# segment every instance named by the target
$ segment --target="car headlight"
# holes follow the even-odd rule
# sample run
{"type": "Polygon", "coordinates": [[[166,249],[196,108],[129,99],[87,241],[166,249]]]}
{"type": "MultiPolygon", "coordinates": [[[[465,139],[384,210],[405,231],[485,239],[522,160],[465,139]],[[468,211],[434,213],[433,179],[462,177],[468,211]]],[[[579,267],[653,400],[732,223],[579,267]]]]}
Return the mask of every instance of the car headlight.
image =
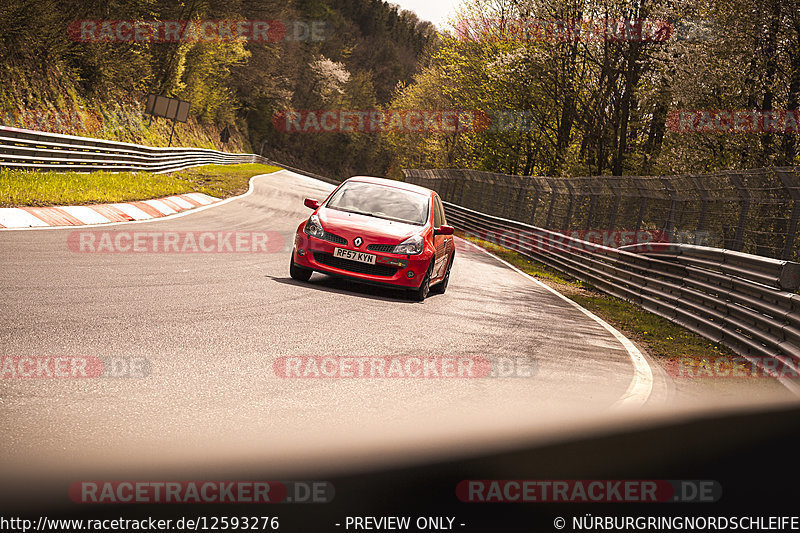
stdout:
{"type": "Polygon", "coordinates": [[[315,214],[313,214],[306,223],[303,231],[307,234],[314,237],[321,238],[323,237],[324,231],[322,227],[318,216],[315,214]]]}
{"type": "Polygon", "coordinates": [[[424,247],[424,240],[420,235],[415,235],[405,240],[394,248],[393,253],[397,254],[410,255],[418,254],[422,252],[424,247]]]}

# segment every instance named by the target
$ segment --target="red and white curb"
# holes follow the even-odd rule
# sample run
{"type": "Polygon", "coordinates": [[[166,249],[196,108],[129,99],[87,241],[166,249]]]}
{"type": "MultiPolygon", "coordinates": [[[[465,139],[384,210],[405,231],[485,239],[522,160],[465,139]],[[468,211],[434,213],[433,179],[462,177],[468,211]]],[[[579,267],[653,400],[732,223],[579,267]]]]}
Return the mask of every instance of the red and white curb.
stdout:
{"type": "Polygon", "coordinates": [[[90,225],[139,221],[163,217],[198,207],[209,205],[220,201],[220,199],[201,193],[190,193],[158,199],[121,203],[78,206],[38,207],[0,208],[0,228],[10,229],[44,227],[90,225]]]}

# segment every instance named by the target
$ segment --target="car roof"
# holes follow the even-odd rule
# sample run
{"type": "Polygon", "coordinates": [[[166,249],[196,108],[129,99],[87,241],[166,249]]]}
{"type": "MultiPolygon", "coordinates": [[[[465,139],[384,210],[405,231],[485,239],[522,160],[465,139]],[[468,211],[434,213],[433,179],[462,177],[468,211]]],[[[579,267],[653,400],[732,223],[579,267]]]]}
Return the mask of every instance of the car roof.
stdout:
{"type": "Polygon", "coordinates": [[[433,191],[424,187],[400,181],[382,178],[367,176],[355,176],[346,180],[346,182],[361,182],[394,187],[400,189],[427,195],[429,196],[433,191]]]}

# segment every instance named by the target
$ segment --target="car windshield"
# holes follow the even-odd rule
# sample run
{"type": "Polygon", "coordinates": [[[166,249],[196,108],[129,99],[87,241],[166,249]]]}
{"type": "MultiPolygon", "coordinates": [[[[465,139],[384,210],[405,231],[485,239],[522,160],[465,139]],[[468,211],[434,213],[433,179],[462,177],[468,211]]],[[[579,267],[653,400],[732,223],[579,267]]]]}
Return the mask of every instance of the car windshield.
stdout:
{"type": "Polygon", "coordinates": [[[414,225],[423,225],[427,222],[429,209],[429,199],[426,195],[393,187],[361,182],[350,182],[345,184],[337,191],[328,202],[325,207],[337,210],[361,214],[378,218],[397,221],[414,225]]]}

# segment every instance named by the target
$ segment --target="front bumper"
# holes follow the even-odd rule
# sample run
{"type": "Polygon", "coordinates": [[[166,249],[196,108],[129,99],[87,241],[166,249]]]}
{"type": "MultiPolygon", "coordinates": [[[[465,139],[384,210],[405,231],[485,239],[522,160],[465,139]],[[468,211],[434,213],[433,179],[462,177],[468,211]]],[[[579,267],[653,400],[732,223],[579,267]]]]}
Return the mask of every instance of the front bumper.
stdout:
{"type": "Polygon", "coordinates": [[[415,289],[419,287],[430,264],[432,253],[426,250],[417,255],[400,255],[367,250],[365,245],[360,248],[340,245],[310,236],[301,231],[296,234],[292,254],[293,260],[298,266],[320,272],[349,278],[372,284],[389,285],[401,288],[415,289]],[[376,265],[371,265],[334,257],[333,252],[337,247],[371,254],[377,256],[376,265]],[[302,256],[297,252],[302,249],[306,253],[302,256]],[[414,275],[409,278],[409,271],[414,275]]]}

